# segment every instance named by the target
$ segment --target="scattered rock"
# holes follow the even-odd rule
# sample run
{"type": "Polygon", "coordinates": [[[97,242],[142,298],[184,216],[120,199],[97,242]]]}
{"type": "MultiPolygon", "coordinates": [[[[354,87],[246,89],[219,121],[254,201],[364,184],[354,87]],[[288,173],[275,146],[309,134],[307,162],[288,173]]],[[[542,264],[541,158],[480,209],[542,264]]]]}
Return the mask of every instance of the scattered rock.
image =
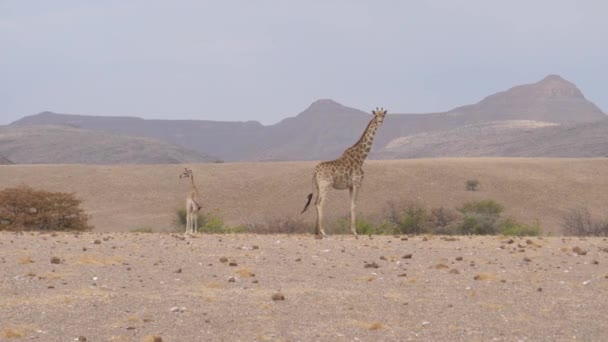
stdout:
{"type": "Polygon", "coordinates": [[[482,273],[475,276],[474,275],[474,280],[484,281],[489,280],[491,280],[495,278],[493,275],[486,273],[482,273]]]}
{"type": "Polygon", "coordinates": [[[182,273],[182,268],[180,268],[176,270],[175,273],[179,273],[177,274],[182,273]]]}
{"type": "Polygon", "coordinates": [[[224,263],[228,262],[228,258],[226,257],[222,257],[218,260],[222,263],[224,263]]]}
{"type": "Polygon", "coordinates": [[[101,240],[97,240],[99,239],[96,240],[92,243],[97,244],[101,244],[101,240]]]}
{"type": "Polygon", "coordinates": [[[406,277],[407,275],[407,273],[402,273],[397,276],[399,277],[406,277]]]}
{"type": "Polygon", "coordinates": [[[586,255],[587,253],[587,251],[586,251],[581,248],[577,246],[576,246],[572,248],[572,251],[578,255],[586,255]]]}
{"type": "Polygon", "coordinates": [[[531,259],[527,257],[524,257],[523,260],[525,262],[531,262],[531,259]]]}
{"type": "Polygon", "coordinates": [[[452,269],[448,272],[451,274],[460,274],[460,272],[456,269],[452,269]]]}
{"type": "Polygon", "coordinates": [[[422,241],[428,241],[429,240],[428,237],[424,236],[422,239],[422,241]]]}
{"type": "Polygon", "coordinates": [[[544,290],[540,287],[538,288],[537,289],[538,292],[542,292],[544,290]]]}
{"type": "Polygon", "coordinates": [[[59,264],[61,263],[61,259],[58,257],[54,256],[50,258],[50,263],[53,264],[59,264]]]}
{"type": "Polygon", "coordinates": [[[237,262],[233,261],[232,260],[229,264],[229,266],[236,267],[234,266],[238,266],[237,262]]]}
{"type": "Polygon", "coordinates": [[[413,255],[411,254],[406,254],[401,258],[406,259],[411,259],[413,255]]]}
{"type": "Polygon", "coordinates": [[[185,312],[186,308],[184,307],[179,307],[175,306],[170,309],[171,312],[178,312],[180,313],[185,312]]]}
{"type": "Polygon", "coordinates": [[[151,336],[146,336],[143,340],[143,342],[163,342],[163,340],[160,336],[156,336],[150,335],[151,336]]]}
{"type": "Polygon", "coordinates": [[[594,259],[592,262],[592,264],[596,265],[599,264],[599,261],[594,259]]]}
{"type": "Polygon", "coordinates": [[[271,298],[272,298],[273,301],[281,301],[285,300],[285,298],[283,294],[279,292],[278,292],[274,294],[273,294],[271,298]]]}
{"type": "Polygon", "coordinates": [[[259,246],[258,245],[254,245],[253,244],[252,249],[255,250],[259,249],[259,246]]]}
{"type": "Polygon", "coordinates": [[[303,259],[300,258],[295,259],[296,262],[299,262],[303,259]]]}
{"type": "Polygon", "coordinates": [[[382,260],[387,260],[385,256],[380,256],[379,259],[382,260]]]}
{"type": "Polygon", "coordinates": [[[446,269],[450,267],[444,264],[438,264],[433,267],[436,269],[446,269]]]}
{"type": "Polygon", "coordinates": [[[80,336],[75,340],[79,342],[83,342],[87,341],[87,338],[83,336],[80,336]]]}
{"type": "Polygon", "coordinates": [[[234,277],[229,277],[228,280],[228,282],[236,282],[236,278],[234,277]]]}
{"type": "Polygon", "coordinates": [[[460,257],[456,257],[455,260],[460,261],[464,260],[463,259],[463,257],[459,256],[460,257]]]}
{"type": "Polygon", "coordinates": [[[364,266],[364,268],[378,268],[380,267],[377,263],[373,262],[369,263],[366,263],[364,266]]]}

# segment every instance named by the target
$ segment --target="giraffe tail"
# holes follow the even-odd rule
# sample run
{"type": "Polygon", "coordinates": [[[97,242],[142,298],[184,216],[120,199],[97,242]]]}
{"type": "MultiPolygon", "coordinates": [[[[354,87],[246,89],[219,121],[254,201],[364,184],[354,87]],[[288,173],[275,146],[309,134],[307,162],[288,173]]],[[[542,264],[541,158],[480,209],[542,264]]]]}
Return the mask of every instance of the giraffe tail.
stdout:
{"type": "Polygon", "coordinates": [[[302,214],[306,211],[310,204],[313,196],[313,193],[311,193],[308,195],[307,202],[308,203],[306,203],[304,208],[301,213],[302,214]]]}

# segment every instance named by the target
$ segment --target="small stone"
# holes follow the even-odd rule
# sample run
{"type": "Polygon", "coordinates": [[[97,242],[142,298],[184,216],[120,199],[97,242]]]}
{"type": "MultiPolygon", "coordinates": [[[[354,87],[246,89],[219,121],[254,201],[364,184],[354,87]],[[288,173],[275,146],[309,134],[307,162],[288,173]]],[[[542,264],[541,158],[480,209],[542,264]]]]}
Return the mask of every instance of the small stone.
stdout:
{"type": "Polygon", "coordinates": [[[86,337],[82,336],[80,336],[75,340],[79,342],[83,342],[87,341],[86,337]]]}
{"type": "Polygon", "coordinates": [[[87,251],[87,248],[85,247],[82,248],[83,251],[87,251]]]}
{"type": "Polygon", "coordinates": [[[532,240],[528,239],[527,241],[526,239],[526,244],[531,245],[535,244],[534,243],[532,240]]]}
{"type": "Polygon", "coordinates": [[[402,273],[397,276],[399,277],[406,277],[407,275],[407,273],[402,273]]]}
{"type": "Polygon", "coordinates": [[[525,262],[531,262],[531,259],[527,257],[524,257],[523,260],[525,262]]]}
{"type": "Polygon", "coordinates": [[[224,263],[228,262],[228,258],[226,257],[222,257],[218,260],[222,263],[224,263]]]}
{"type": "Polygon", "coordinates": [[[157,336],[146,336],[143,341],[144,342],[163,342],[163,339],[161,337],[157,336]]]}
{"type": "Polygon", "coordinates": [[[234,277],[229,277],[228,280],[228,282],[236,282],[236,278],[234,277]]]}
{"type": "Polygon", "coordinates": [[[572,251],[577,254],[580,255],[586,255],[587,253],[587,251],[586,251],[581,248],[577,246],[576,246],[572,248],[572,251]]]}
{"type": "Polygon", "coordinates": [[[448,272],[451,274],[460,274],[460,272],[456,269],[452,269],[448,272]]]}
{"type": "Polygon", "coordinates": [[[255,284],[259,283],[260,282],[256,279],[255,279],[251,282],[255,284]]]}
{"type": "Polygon", "coordinates": [[[460,257],[456,257],[455,260],[460,261],[464,260],[463,259],[463,257],[459,256],[460,257]]]}
{"type": "Polygon", "coordinates": [[[450,267],[444,264],[438,264],[433,267],[436,269],[446,269],[450,267]]]}
{"type": "Polygon", "coordinates": [[[408,241],[408,237],[403,237],[402,236],[401,241],[408,241]]]}
{"type": "Polygon", "coordinates": [[[544,290],[540,287],[538,288],[537,289],[538,292],[542,292],[544,290]]]}
{"type": "Polygon", "coordinates": [[[385,256],[380,256],[379,259],[382,260],[387,260],[385,256]]]}
{"type": "Polygon", "coordinates": [[[296,262],[299,262],[303,259],[300,258],[295,259],[296,262]]]}
{"type": "Polygon", "coordinates": [[[94,244],[101,244],[101,241],[97,239],[97,240],[94,241],[94,244]]]}
{"type": "Polygon", "coordinates": [[[180,268],[176,270],[175,273],[179,273],[177,274],[182,273],[182,268],[180,268]]]}
{"type": "Polygon", "coordinates": [[[366,263],[364,266],[364,268],[378,268],[380,267],[377,263],[373,262],[369,263],[366,263]]]}
{"type": "Polygon", "coordinates": [[[429,240],[428,237],[426,237],[426,236],[422,238],[422,241],[428,241],[429,240]]]}
{"type": "Polygon", "coordinates": [[[401,258],[406,259],[411,259],[413,255],[411,254],[406,254],[401,258]]]}
{"type": "Polygon", "coordinates": [[[235,261],[231,261],[229,264],[229,266],[236,267],[234,266],[238,266],[238,265],[235,261]]]}
{"type": "Polygon", "coordinates": [[[130,326],[125,329],[129,330],[134,330],[137,328],[130,326]]]}
{"type": "Polygon", "coordinates": [[[594,260],[593,259],[592,264],[596,265],[600,263],[599,262],[598,260],[594,260]]]}
{"type": "Polygon", "coordinates": [[[285,298],[283,294],[279,292],[274,294],[273,294],[271,298],[272,298],[273,301],[281,301],[285,300],[285,298]]]}
{"type": "Polygon", "coordinates": [[[61,262],[60,258],[55,256],[53,256],[52,258],[51,256],[50,263],[53,264],[60,264],[61,262]]]}
{"type": "Polygon", "coordinates": [[[513,241],[515,240],[511,239],[507,241],[507,244],[512,244],[515,242],[513,241]]]}
{"type": "Polygon", "coordinates": [[[253,244],[252,249],[255,250],[259,249],[259,246],[258,245],[254,245],[253,244]]]}

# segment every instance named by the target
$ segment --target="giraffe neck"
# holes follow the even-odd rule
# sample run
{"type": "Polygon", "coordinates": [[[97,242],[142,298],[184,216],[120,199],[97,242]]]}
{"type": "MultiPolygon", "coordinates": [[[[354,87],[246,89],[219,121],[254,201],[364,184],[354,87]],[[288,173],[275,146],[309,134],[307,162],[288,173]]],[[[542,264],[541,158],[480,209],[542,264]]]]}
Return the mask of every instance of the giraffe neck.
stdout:
{"type": "Polygon", "coordinates": [[[192,174],[190,177],[192,188],[192,196],[199,195],[199,193],[194,181],[194,177],[192,174]]]}
{"type": "Polygon", "coordinates": [[[349,157],[361,166],[371,151],[371,149],[373,142],[378,126],[375,116],[368,124],[362,135],[358,141],[352,146],[346,150],[343,156],[349,157]]]}

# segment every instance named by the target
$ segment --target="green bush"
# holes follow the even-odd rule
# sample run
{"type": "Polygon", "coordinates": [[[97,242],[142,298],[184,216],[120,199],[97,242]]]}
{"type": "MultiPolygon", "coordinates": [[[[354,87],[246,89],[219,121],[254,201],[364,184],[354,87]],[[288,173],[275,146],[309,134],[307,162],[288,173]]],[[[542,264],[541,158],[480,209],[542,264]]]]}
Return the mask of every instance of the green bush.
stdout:
{"type": "Polygon", "coordinates": [[[539,223],[537,222],[531,225],[520,223],[512,219],[507,219],[502,221],[500,225],[500,234],[507,236],[538,236],[542,234],[542,230],[539,223]]]}
{"type": "MultiPolygon", "coordinates": [[[[197,214],[198,218],[198,232],[205,233],[228,233],[232,232],[229,227],[225,226],[223,219],[220,214],[219,209],[214,212],[203,212],[199,211],[197,214]]],[[[181,208],[176,211],[177,230],[181,232],[185,232],[187,216],[186,210],[185,208],[181,208]]]]}
{"type": "Polygon", "coordinates": [[[387,221],[396,227],[398,232],[405,234],[420,234],[429,233],[431,226],[430,222],[431,218],[426,209],[414,203],[410,203],[406,202],[402,203],[392,202],[387,202],[387,221]]]}
{"type": "Polygon", "coordinates": [[[0,192],[0,230],[21,231],[27,230],[46,231],[85,231],[93,229],[88,223],[89,217],[80,206],[82,202],[73,193],[53,192],[32,189],[31,187],[23,185],[15,188],[6,188],[0,192]]]}
{"type": "Polygon", "coordinates": [[[467,202],[457,209],[463,216],[462,221],[458,229],[458,233],[463,234],[485,235],[492,234],[497,234],[499,231],[499,223],[500,215],[504,209],[502,205],[492,200],[483,200],[479,201],[475,201],[467,202]]]}

